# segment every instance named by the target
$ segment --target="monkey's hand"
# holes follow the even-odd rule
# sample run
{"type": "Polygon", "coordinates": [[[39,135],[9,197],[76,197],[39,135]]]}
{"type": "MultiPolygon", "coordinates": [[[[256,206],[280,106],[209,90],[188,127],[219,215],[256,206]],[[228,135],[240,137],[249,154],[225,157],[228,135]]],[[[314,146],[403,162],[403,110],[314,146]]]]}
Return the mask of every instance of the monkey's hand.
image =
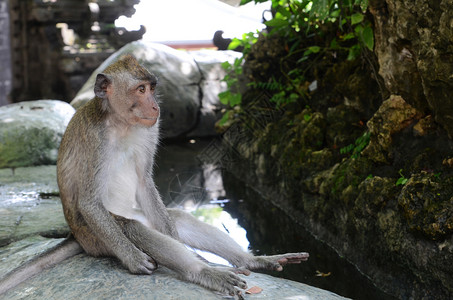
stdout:
{"type": "Polygon", "coordinates": [[[235,272],[238,274],[246,274],[251,272],[243,268],[213,267],[207,267],[196,273],[190,273],[186,274],[185,279],[191,282],[195,283],[212,290],[220,293],[224,295],[228,295],[236,297],[240,297],[241,293],[240,289],[246,289],[247,287],[246,281],[242,279],[233,272],[235,272]]]}
{"type": "Polygon", "coordinates": [[[245,266],[247,269],[254,270],[264,269],[269,270],[282,271],[284,266],[287,264],[298,264],[309,259],[309,254],[305,252],[300,252],[298,253],[290,253],[278,255],[268,256],[257,256],[251,261],[247,262],[245,266]]]}
{"type": "Polygon", "coordinates": [[[130,254],[126,255],[124,260],[121,259],[122,263],[128,268],[131,273],[137,274],[141,274],[150,275],[153,271],[157,269],[157,262],[152,258],[143,252],[136,248],[130,254]]]}

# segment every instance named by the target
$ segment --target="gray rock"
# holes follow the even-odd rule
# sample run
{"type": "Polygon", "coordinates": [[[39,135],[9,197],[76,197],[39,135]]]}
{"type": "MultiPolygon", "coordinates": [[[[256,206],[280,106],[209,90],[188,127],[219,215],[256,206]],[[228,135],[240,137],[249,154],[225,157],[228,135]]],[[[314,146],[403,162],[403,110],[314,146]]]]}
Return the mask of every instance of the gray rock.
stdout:
{"type": "Polygon", "coordinates": [[[56,100],[40,100],[36,101],[22,102],[0,107],[0,168],[10,167],[9,168],[56,163],[58,149],[62,136],[67,125],[75,110],[68,104],[64,102],[56,100]]]}
{"type": "Polygon", "coordinates": [[[208,50],[201,50],[188,52],[196,62],[200,69],[203,78],[200,84],[202,95],[199,122],[193,131],[189,132],[186,136],[193,137],[213,136],[217,134],[215,130],[215,124],[222,116],[221,110],[223,107],[219,100],[218,94],[226,90],[227,86],[225,82],[222,81],[226,73],[221,64],[226,61],[233,63],[234,59],[240,57],[240,53],[232,51],[218,51],[208,50]]]}
{"type": "Polygon", "coordinates": [[[5,245],[13,241],[17,241],[23,238],[39,234],[46,236],[63,236],[69,234],[69,228],[64,218],[61,203],[59,198],[54,195],[58,195],[58,188],[56,182],[56,166],[38,166],[40,167],[18,168],[13,177],[10,169],[0,169],[0,246],[5,245]]]}
{"type": "Polygon", "coordinates": [[[125,46],[108,58],[91,76],[76,96],[71,103],[76,109],[94,97],[93,89],[96,75],[104,70],[109,65],[126,53],[134,55],[144,66],[158,77],[160,83],[158,92],[161,103],[161,125],[163,137],[198,136],[204,136],[215,135],[214,124],[221,116],[219,112],[221,107],[217,94],[225,90],[226,86],[221,80],[226,73],[221,67],[221,63],[225,61],[232,61],[241,54],[231,51],[218,51],[206,50],[189,52],[176,50],[161,44],[140,41],[136,41],[125,46]]]}
{"type": "MultiPolygon", "coordinates": [[[[131,274],[114,258],[95,258],[82,254],[62,262],[53,268],[49,269],[19,285],[15,288],[0,296],[0,299],[66,299],[70,300],[87,299],[223,299],[219,295],[193,284],[179,280],[173,272],[163,267],[159,268],[152,276],[140,276],[131,274]]],[[[55,166],[41,166],[28,168],[18,168],[13,177],[10,169],[0,169],[0,247],[0,277],[41,253],[61,242],[63,238],[45,238],[42,236],[64,236],[70,231],[64,219],[60,201],[55,195],[57,191],[55,166]]],[[[246,278],[249,287],[258,286],[264,290],[258,295],[245,295],[245,299],[344,299],[338,295],[300,283],[261,274],[255,273],[246,278]]]]}
{"type": "MultiPolygon", "coordinates": [[[[225,298],[199,286],[179,280],[174,273],[165,267],[161,267],[150,276],[140,276],[129,273],[117,260],[110,258],[95,258],[82,254],[64,261],[53,268],[47,270],[25,282],[1,296],[0,299],[14,300],[19,299],[64,299],[68,300],[89,299],[217,299],[225,298]]],[[[244,299],[289,299],[334,300],[347,299],[333,293],[303,284],[258,273],[253,273],[247,277],[240,275],[247,281],[249,288],[255,286],[262,288],[262,292],[254,295],[245,295],[244,299]]],[[[35,254],[53,246],[63,239],[56,239],[52,240],[39,237],[34,237],[13,244],[0,252],[0,260],[8,259],[9,264],[0,266],[0,273],[4,274],[18,265],[25,259],[31,258],[35,254]]]]}

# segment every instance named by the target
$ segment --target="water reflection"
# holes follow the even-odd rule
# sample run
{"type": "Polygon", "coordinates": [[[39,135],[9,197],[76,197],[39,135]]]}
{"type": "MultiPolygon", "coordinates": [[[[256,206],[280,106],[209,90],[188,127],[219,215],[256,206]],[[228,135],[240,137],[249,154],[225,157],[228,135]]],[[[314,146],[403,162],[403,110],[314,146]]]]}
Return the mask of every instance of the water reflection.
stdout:
{"type": "MultiPolygon", "coordinates": [[[[322,288],[353,299],[366,299],[375,300],[392,298],[378,290],[371,282],[344,259],[340,258],[332,249],[323,243],[314,239],[304,228],[298,225],[275,207],[270,207],[258,194],[228,173],[222,173],[222,169],[212,164],[203,164],[195,157],[209,145],[210,141],[197,140],[191,142],[172,144],[168,143],[161,148],[157,158],[156,181],[165,203],[170,207],[178,207],[190,212],[201,220],[213,225],[230,235],[244,249],[260,255],[269,255],[278,253],[306,251],[310,253],[310,260],[299,266],[289,266],[282,272],[268,272],[275,276],[279,276],[322,288]]],[[[203,257],[215,263],[228,264],[225,260],[209,253],[199,252],[203,257]]]]}
{"type": "MultiPolygon", "coordinates": [[[[186,143],[180,144],[167,145],[162,147],[158,155],[157,161],[158,167],[156,170],[156,183],[162,196],[163,200],[168,207],[176,207],[184,210],[190,212],[200,220],[212,225],[228,234],[245,250],[249,250],[249,242],[246,236],[246,232],[238,223],[237,219],[233,218],[228,212],[222,209],[229,200],[225,198],[226,194],[223,185],[221,169],[212,164],[202,164],[196,158],[199,151],[209,144],[204,140],[199,141],[191,140],[186,143]]],[[[228,262],[222,258],[211,253],[195,250],[199,254],[206,259],[214,263],[228,265],[228,262]]]]}

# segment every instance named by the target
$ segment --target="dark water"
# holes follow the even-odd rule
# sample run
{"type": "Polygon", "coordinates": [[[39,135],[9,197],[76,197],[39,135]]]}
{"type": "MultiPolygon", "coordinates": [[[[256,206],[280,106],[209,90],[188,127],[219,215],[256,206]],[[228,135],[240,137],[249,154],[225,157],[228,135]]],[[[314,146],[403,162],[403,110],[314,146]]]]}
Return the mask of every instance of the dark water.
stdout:
{"type": "MultiPolygon", "coordinates": [[[[300,265],[288,266],[281,272],[268,272],[274,276],[279,276],[328,290],[348,298],[373,300],[388,299],[394,299],[377,289],[374,285],[351,264],[341,257],[329,247],[309,234],[303,227],[299,225],[277,208],[269,204],[250,188],[230,174],[215,165],[203,163],[202,153],[213,144],[209,140],[193,140],[191,141],[174,143],[164,142],[161,147],[157,158],[156,181],[165,203],[170,206],[179,207],[191,212],[201,219],[229,233],[244,249],[248,249],[258,255],[268,255],[280,253],[305,251],[310,253],[310,259],[300,265]]],[[[216,257],[208,256],[207,259],[221,263],[216,257]]]]}

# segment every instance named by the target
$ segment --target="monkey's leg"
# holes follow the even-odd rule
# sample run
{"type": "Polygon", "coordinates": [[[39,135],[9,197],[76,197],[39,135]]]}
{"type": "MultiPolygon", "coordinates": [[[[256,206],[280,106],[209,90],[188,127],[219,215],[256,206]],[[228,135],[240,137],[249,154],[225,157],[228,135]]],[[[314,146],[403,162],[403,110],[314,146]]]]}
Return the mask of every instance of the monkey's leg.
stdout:
{"type": "Polygon", "coordinates": [[[165,266],[178,273],[181,278],[187,281],[198,284],[209,289],[225,294],[232,295],[236,295],[240,293],[235,287],[245,289],[247,286],[245,281],[232,272],[224,268],[213,268],[196,258],[195,254],[178,241],[153,229],[149,229],[139,222],[132,220],[122,219],[121,224],[125,235],[141,250],[157,261],[158,264],[165,266]]]}
{"type": "Polygon", "coordinates": [[[191,215],[180,210],[174,209],[168,209],[170,215],[174,220],[181,242],[197,249],[214,253],[224,258],[236,267],[243,267],[250,270],[265,269],[280,271],[283,269],[282,266],[292,263],[299,263],[308,259],[308,253],[291,253],[269,256],[254,256],[250,253],[243,251],[239,245],[227,234],[220,230],[210,225],[200,221],[191,215]]]}

